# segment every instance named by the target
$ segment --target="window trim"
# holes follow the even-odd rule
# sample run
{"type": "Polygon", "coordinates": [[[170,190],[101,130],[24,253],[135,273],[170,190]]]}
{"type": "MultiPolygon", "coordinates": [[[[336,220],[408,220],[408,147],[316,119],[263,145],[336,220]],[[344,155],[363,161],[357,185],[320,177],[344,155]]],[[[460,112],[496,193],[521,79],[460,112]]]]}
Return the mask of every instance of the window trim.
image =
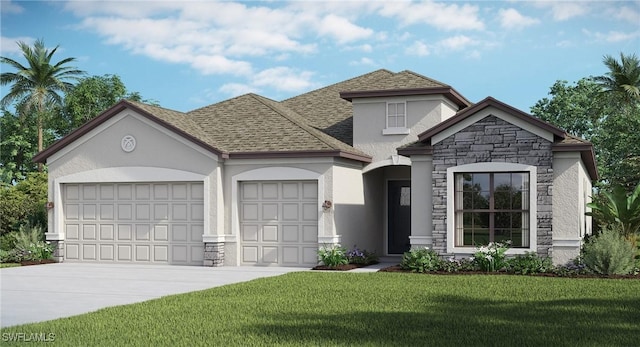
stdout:
{"type": "MultiPolygon", "coordinates": [[[[383,135],[405,135],[410,133],[410,131],[407,127],[407,119],[408,115],[407,108],[407,101],[387,101],[385,104],[385,128],[382,132],[383,135]],[[389,106],[392,104],[403,104],[404,108],[404,122],[403,126],[395,126],[393,127],[389,125],[390,114],[389,111],[389,106]]],[[[397,112],[393,115],[397,117],[397,112]]]]}
{"type": "Polygon", "coordinates": [[[534,166],[521,164],[498,162],[487,162],[481,163],[466,164],[447,168],[447,219],[446,226],[447,252],[458,254],[473,254],[477,248],[470,246],[456,246],[455,243],[455,174],[469,172],[469,173],[482,172],[492,173],[511,172],[529,172],[529,247],[525,248],[510,248],[506,254],[523,254],[526,252],[537,251],[537,168],[534,166]]]}

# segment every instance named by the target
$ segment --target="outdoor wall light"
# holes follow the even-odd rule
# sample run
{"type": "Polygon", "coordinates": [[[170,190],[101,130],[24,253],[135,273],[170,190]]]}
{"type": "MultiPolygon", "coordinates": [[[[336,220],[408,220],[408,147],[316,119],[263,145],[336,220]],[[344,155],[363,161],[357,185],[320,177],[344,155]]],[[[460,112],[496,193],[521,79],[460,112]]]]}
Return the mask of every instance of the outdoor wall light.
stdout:
{"type": "Polygon", "coordinates": [[[323,204],[322,203],[322,208],[326,211],[330,209],[331,209],[332,205],[332,202],[329,200],[325,200],[323,204]]]}
{"type": "Polygon", "coordinates": [[[54,202],[50,201],[45,204],[47,210],[50,210],[54,208],[54,202]]]}

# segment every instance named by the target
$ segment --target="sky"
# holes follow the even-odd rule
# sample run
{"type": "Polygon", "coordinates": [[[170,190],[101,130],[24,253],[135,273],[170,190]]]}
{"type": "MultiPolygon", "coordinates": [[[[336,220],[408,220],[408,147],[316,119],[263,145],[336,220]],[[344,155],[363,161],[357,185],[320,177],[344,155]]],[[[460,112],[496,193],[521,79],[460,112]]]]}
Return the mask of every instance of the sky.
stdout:
{"type": "MultiPolygon", "coordinates": [[[[473,103],[491,96],[526,112],[539,100],[548,96],[549,89],[557,79],[574,82],[584,77],[602,75],[608,71],[602,62],[603,55],[640,54],[640,1],[425,1],[290,1],[16,1],[0,0],[0,55],[24,63],[15,41],[30,43],[42,38],[49,48],[59,47],[52,61],[75,57],[74,65],[89,76],[111,74],[119,76],[129,90],[168,108],[185,112],[250,92],[278,101],[379,69],[395,72],[410,70],[451,86],[473,103]]],[[[6,95],[6,86],[2,86],[2,96],[6,95]]]]}

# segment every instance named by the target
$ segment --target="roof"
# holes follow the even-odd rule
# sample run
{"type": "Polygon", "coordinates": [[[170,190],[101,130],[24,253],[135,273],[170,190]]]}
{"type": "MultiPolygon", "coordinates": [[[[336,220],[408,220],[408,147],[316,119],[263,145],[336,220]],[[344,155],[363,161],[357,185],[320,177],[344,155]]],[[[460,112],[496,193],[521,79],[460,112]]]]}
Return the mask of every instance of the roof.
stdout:
{"type": "Polygon", "coordinates": [[[122,100],[110,108],[42,151],[34,156],[33,161],[39,163],[44,163],[46,159],[77,139],[81,137],[121,112],[127,109],[130,109],[148,119],[186,138],[199,145],[205,149],[217,155],[223,155],[222,151],[212,145],[212,141],[207,136],[193,121],[183,113],[168,109],[136,102],[126,100],[122,100]]]}
{"type": "Polygon", "coordinates": [[[568,134],[563,130],[551,124],[506,104],[491,97],[488,97],[474,105],[460,111],[450,118],[440,123],[418,135],[418,141],[403,146],[398,149],[398,153],[405,156],[418,155],[431,155],[433,151],[431,140],[432,137],[486,108],[491,107],[495,108],[509,114],[537,127],[545,130],[553,134],[554,138],[552,151],[557,152],[567,151],[580,152],[583,161],[591,178],[596,181],[598,176],[593,146],[590,142],[568,134]]]}
{"type": "Polygon", "coordinates": [[[279,152],[288,153],[301,152],[333,154],[367,162],[370,162],[370,156],[336,139],[309,125],[304,118],[276,101],[254,94],[247,94],[235,98],[189,112],[188,116],[198,123],[210,139],[214,143],[231,157],[241,155],[246,158],[250,154],[256,155],[269,153],[273,155],[279,152]]]}

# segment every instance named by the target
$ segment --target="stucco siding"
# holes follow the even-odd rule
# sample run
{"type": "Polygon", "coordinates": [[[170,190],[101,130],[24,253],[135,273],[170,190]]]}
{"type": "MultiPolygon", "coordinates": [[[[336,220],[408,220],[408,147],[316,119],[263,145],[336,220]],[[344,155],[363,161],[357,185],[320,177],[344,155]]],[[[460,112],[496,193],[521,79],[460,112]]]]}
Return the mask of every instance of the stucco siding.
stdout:
{"type": "Polygon", "coordinates": [[[362,170],[358,167],[340,166],[333,166],[333,207],[330,212],[334,214],[335,227],[336,233],[341,236],[341,242],[344,247],[350,248],[356,245],[360,248],[371,250],[375,249],[378,241],[373,234],[372,224],[367,215],[367,209],[365,206],[365,196],[362,170]]]}
{"type": "Polygon", "coordinates": [[[124,111],[105,122],[51,157],[47,159],[49,183],[48,189],[49,201],[54,201],[54,208],[49,211],[49,225],[47,237],[51,240],[64,240],[62,224],[62,183],[93,183],[183,181],[200,181],[209,193],[205,193],[205,219],[204,234],[216,233],[215,223],[210,222],[217,220],[216,206],[218,202],[217,197],[218,158],[213,154],[186,140],[153,122],[130,111],[124,111]],[[132,152],[123,151],[121,141],[125,135],[133,136],[137,142],[132,152]]]}
{"type": "Polygon", "coordinates": [[[397,153],[396,149],[402,145],[416,141],[419,134],[423,132],[455,114],[456,108],[443,98],[431,96],[427,97],[412,96],[404,98],[376,98],[353,101],[353,120],[354,124],[353,139],[354,147],[372,156],[374,162],[386,159],[397,153]],[[384,135],[383,131],[386,127],[386,108],[387,102],[406,102],[406,123],[409,134],[384,135]]]}
{"type": "Polygon", "coordinates": [[[553,258],[555,263],[564,263],[578,256],[582,239],[586,233],[591,233],[591,218],[585,216],[586,204],[590,199],[591,191],[591,182],[578,152],[559,152],[554,155],[553,163],[554,167],[553,222],[554,229],[553,236],[554,253],[553,258]]]}
{"type": "Polygon", "coordinates": [[[412,191],[411,200],[412,209],[411,222],[411,236],[410,238],[412,247],[427,247],[431,248],[433,232],[432,211],[433,191],[432,187],[433,167],[433,161],[431,156],[420,156],[416,155],[411,157],[412,162],[411,171],[412,191]]]}

